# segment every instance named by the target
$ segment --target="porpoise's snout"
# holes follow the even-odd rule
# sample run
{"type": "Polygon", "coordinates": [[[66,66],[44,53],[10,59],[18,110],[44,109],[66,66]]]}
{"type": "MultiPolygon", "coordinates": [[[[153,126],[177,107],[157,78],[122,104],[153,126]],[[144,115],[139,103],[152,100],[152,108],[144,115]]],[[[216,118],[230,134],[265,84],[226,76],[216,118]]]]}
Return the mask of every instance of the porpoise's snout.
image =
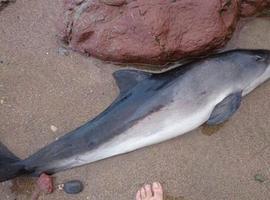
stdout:
{"type": "Polygon", "coordinates": [[[249,82],[245,88],[243,88],[243,95],[245,95],[249,93],[258,86],[264,82],[270,79],[270,50],[255,50],[249,52],[251,53],[249,54],[251,59],[248,61],[250,61],[246,68],[250,69],[246,71],[246,77],[248,81],[249,82]]]}
{"type": "Polygon", "coordinates": [[[257,50],[255,53],[256,61],[261,62],[263,62],[267,64],[267,68],[270,64],[270,50],[257,50]]]}

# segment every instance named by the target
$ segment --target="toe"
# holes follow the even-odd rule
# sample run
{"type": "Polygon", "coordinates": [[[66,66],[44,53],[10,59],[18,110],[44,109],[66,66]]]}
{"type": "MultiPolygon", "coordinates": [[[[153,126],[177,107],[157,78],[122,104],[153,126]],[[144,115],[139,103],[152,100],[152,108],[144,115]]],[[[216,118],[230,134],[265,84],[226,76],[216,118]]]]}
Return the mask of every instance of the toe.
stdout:
{"type": "Polygon", "coordinates": [[[154,196],[156,199],[157,200],[162,200],[163,196],[163,190],[161,184],[157,182],[154,182],[152,187],[154,195],[154,196]]]}
{"type": "Polygon", "coordinates": [[[144,199],[146,198],[146,192],[143,186],[140,190],[141,198],[144,199]]]}
{"type": "Polygon", "coordinates": [[[151,185],[147,184],[148,185],[145,185],[144,189],[145,187],[146,197],[150,198],[148,197],[152,197],[152,194],[151,185]]]}
{"type": "Polygon", "coordinates": [[[136,200],[143,200],[141,199],[141,195],[140,191],[141,190],[137,191],[136,196],[136,200]]]}

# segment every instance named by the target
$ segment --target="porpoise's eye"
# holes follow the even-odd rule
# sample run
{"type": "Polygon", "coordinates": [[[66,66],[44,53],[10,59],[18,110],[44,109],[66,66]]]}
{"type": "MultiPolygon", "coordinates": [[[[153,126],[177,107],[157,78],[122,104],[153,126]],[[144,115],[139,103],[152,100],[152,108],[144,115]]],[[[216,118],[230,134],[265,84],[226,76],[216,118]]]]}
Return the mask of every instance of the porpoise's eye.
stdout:
{"type": "Polygon", "coordinates": [[[257,55],[256,54],[255,59],[256,61],[261,62],[265,61],[265,58],[263,56],[257,55]]]}

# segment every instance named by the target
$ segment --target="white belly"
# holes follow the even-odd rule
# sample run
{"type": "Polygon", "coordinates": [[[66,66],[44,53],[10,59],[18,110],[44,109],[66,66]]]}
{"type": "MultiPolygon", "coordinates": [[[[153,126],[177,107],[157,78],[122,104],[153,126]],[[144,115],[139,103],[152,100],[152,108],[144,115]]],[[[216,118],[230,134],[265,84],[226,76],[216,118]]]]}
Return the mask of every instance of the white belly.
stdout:
{"type": "Polygon", "coordinates": [[[97,148],[82,154],[75,155],[69,158],[58,161],[50,164],[47,168],[62,169],[66,169],[79,166],[110,157],[133,151],[140,148],[162,142],[186,133],[198,127],[208,120],[215,106],[225,98],[229,94],[234,90],[231,88],[228,88],[217,96],[202,98],[197,98],[197,103],[195,100],[183,102],[183,98],[180,103],[176,94],[174,102],[168,105],[140,120],[124,132],[116,136],[110,140],[102,144],[97,148]]]}
{"type": "Polygon", "coordinates": [[[74,156],[65,160],[62,160],[56,163],[52,163],[54,167],[69,168],[89,163],[117,155],[129,152],[143,147],[162,142],[167,140],[178,136],[190,131],[198,127],[206,121],[207,121],[213,109],[216,104],[210,103],[207,105],[205,105],[203,109],[194,110],[188,113],[182,112],[178,104],[172,104],[168,106],[163,108],[157,112],[155,112],[139,121],[129,129],[107,142],[101,145],[97,149],[78,155],[74,156]]]}

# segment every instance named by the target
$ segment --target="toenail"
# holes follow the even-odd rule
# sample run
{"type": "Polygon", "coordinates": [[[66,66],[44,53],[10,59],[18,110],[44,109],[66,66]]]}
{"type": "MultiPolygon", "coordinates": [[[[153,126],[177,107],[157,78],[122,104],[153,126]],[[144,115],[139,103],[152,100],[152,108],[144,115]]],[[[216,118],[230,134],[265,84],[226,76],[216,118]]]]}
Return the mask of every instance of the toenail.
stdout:
{"type": "Polygon", "coordinates": [[[153,185],[153,187],[158,188],[159,186],[157,182],[154,182],[153,185]]]}
{"type": "Polygon", "coordinates": [[[144,198],[146,196],[146,192],[145,192],[144,188],[141,188],[140,193],[141,193],[141,197],[144,198]]]}

